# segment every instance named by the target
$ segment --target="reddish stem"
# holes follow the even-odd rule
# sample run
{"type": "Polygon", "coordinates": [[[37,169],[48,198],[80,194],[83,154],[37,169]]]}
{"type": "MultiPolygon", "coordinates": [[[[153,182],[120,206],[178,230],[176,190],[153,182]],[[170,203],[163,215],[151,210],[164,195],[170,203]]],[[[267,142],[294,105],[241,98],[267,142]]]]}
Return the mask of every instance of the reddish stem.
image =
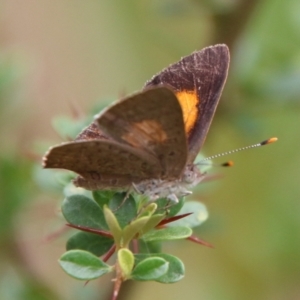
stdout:
{"type": "Polygon", "coordinates": [[[116,249],[116,245],[114,244],[105,255],[102,260],[105,262],[113,255],[116,249]]]}
{"type": "Polygon", "coordinates": [[[183,218],[187,216],[193,214],[191,213],[185,213],[187,214],[183,214],[181,215],[175,216],[168,218],[166,218],[159,223],[156,227],[160,227],[161,226],[175,221],[183,218]]]}
{"type": "Polygon", "coordinates": [[[117,278],[115,279],[113,293],[111,300],[116,300],[118,296],[123,280],[122,281],[122,276],[120,268],[118,262],[116,264],[116,270],[117,278]]]}
{"type": "Polygon", "coordinates": [[[211,244],[203,240],[198,238],[198,237],[194,236],[191,236],[186,239],[196,243],[200,244],[207,247],[213,248],[215,247],[211,244]]]}
{"type": "Polygon", "coordinates": [[[133,253],[138,253],[139,252],[139,248],[138,241],[137,239],[133,239],[132,242],[132,247],[133,253]]]}
{"type": "Polygon", "coordinates": [[[71,224],[67,224],[65,225],[82,231],[83,231],[91,233],[93,233],[110,238],[113,238],[112,234],[110,232],[98,229],[91,228],[83,226],[71,224]]]}

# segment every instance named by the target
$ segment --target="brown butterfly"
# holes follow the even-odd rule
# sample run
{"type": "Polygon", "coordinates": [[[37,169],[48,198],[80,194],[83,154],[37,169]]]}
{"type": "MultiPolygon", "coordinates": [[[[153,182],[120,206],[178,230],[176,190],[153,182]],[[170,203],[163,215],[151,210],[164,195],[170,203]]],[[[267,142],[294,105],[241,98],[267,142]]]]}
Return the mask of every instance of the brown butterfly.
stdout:
{"type": "Polygon", "coordinates": [[[152,200],[165,197],[176,202],[178,197],[190,194],[189,188],[200,182],[204,176],[193,162],[203,144],[215,112],[227,76],[229,64],[229,51],[226,45],[221,44],[205,48],[195,52],[168,67],[148,81],[142,91],[119,101],[103,111],[96,117],[94,122],[81,132],[75,141],[66,143],[50,148],[43,158],[43,167],[48,168],[58,168],[70,170],[80,174],[74,181],[75,185],[91,190],[127,190],[134,186],[136,192],[146,195],[152,200]]]}

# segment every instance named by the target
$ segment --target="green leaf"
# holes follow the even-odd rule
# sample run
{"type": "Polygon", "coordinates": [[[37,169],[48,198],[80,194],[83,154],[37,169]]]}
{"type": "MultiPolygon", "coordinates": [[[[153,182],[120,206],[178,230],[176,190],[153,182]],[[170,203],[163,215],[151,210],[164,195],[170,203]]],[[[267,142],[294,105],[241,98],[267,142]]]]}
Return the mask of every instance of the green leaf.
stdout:
{"type": "Polygon", "coordinates": [[[35,165],[33,168],[33,177],[38,186],[44,190],[53,192],[53,191],[61,193],[61,192],[63,185],[61,181],[57,178],[62,172],[58,170],[43,169],[40,165],[35,165]]]}
{"type": "Polygon", "coordinates": [[[174,256],[168,254],[162,253],[156,253],[154,254],[135,254],[135,260],[137,264],[141,262],[141,261],[150,257],[159,257],[163,259],[169,263],[169,266],[167,272],[156,280],[157,282],[166,283],[172,283],[176,282],[180,280],[184,277],[185,270],[184,265],[180,259],[174,256]]]}
{"type": "Polygon", "coordinates": [[[163,214],[156,214],[151,216],[148,221],[143,227],[142,230],[139,231],[143,234],[144,234],[151,230],[155,228],[156,224],[157,225],[165,218],[166,214],[165,213],[163,214]]]}
{"type": "Polygon", "coordinates": [[[108,229],[105,221],[103,212],[97,203],[93,200],[83,195],[74,195],[65,198],[62,204],[62,212],[66,220],[70,223],[76,225],[83,226],[91,228],[100,229],[108,229]]]}
{"type": "Polygon", "coordinates": [[[136,217],[137,213],[136,203],[132,195],[129,195],[125,201],[124,200],[126,196],[126,193],[116,193],[112,198],[108,204],[109,208],[113,211],[118,221],[121,228],[123,228],[127,225],[136,217]]]}
{"type": "Polygon", "coordinates": [[[97,257],[89,252],[81,250],[72,250],[63,254],[59,261],[60,264],[66,273],[75,278],[82,280],[91,280],[99,277],[113,270],[113,268],[106,264],[101,260],[97,257]]]}
{"type": "Polygon", "coordinates": [[[77,135],[82,129],[84,127],[87,125],[87,120],[76,120],[71,118],[67,116],[57,116],[52,120],[52,125],[57,133],[62,137],[65,138],[75,138],[77,135]]]}
{"type": "Polygon", "coordinates": [[[158,207],[156,203],[151,203],[147,205],[142,209],[141,210],[140,214],[139,212],[139,217],[145,216],[149,216],[154,214],[157,209],[157,207],[158,207]]]}
{"type": "Polygon", "coordinates": [[[171,227],[155,230],[153,230],[143,235],[142,239],[147,242],[152,241],[159,241],[172,240],[183,239],[189,237],[192,233],[192,229],[188,227],[182,227],[171,227]]]}
{"type": "Polygon", "coordinates": [[[71,182],[64,186],[64,188],[63,193],[65,197],[70,197],[74,195],[83,195],[87,197],[92,199],[92,195],[91,191],[86,190],[86,189],[79,187],[77,187],[71,182]]]}
{"type": "Polygon", "coordinates": [[[106,237],[91,233],[85,232],[79,232],[75,234],[68,240],[68,241],[66,246],[67,250],[79,249],[88,251],[92,253],[97,256],[101,256],[105,254],[112,246],[114,244],[114,240],[111,238],[106,237]]]}
{"type": "Polygon", "coordinates": [[[130,224],[126,226],[123,230],[123,241],[122,245],[123,247],[127,247],[128,243],[134,238],[137,233],[139,233],[146,223],[149,221],[150,217],[142,217],[135,220],[130,224]]]}
{"type": "Polygon", "coordinates": [[[186,217],[170,223],[166,226],[172,227],[183,226],[191,227],[192,228],[200,225],[207,220],[208,216],[208,212],[206,206],[203,204],[199,202],[195,201],[189,201],[184,203],[184,205],[180,211],[179,214],[191,213],[192,211],[192,214],[186,217]]]}
{"type": "Polygon", "coordinates": [[[176,215],[180,210],[184,204],[185,200],[184,197],[180,197],[182,198],[179,198],[179,202],[176,204],[171,203],[170,200],[163,198],[157,200],[156,203],[158,206],[156,213],[162,213],[163,211],[167,211],[168,213],[168,217],[171,217],[176,215]]]}
{"type": "Polygon", "coordinates": [[[161,252],[161,242],[154,241],[152,242],[147,242],[142,239],[139,239],[138,241],[139,249],[139,253],[147,253],[145,254],[153,253],[157,253],[161,252]]]}
{"type": "Polygon", "coordinates": [[[114,191],[93,191],[92,194],[95,201],[97,202],[102,210],[104,205],[108,205],[109,201],[111,200],[115,193],[114,191]]]}
{"type": "Polygon", "coordinates": [[[123,278],[127,279],[128,278],[130,277],[134,264],[134,256],[130,250],[123,248],[118,251],[118,262],[122,272],[123,278]]]}
{"type": "Polygon", "coordinates": [[[133,271],[131,276],[132,278],[133,279],[142,281],[157,280],[162,276],[167,273],[169,266],[169,261],[168,263],[165,259],[158,257],[149,257],[137,264],[133,271]]]}
{"type": "Polygon", "coordinates": [[[105,219],[110,231],[113,236],[117,247],[120,247],[122,236],[122,230],[119,224],[117,219],[111,210],[105,205],[104,208],[104,213],[105,219]]]}

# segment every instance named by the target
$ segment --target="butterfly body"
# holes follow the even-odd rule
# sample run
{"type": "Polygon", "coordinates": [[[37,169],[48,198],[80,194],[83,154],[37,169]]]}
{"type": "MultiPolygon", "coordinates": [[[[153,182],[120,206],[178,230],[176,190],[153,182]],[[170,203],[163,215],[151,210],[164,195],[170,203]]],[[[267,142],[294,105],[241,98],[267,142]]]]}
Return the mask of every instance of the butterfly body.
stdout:
{"type": "Polygon", "coordinates": [[[136,192],[147,197],[152,201],[162,198],[166,198],[173,202],[178,202],[178,198],[186,196],[192,194],[190,189],[200,183],[205,176],[205,174],[200,172],[199,168],[194,164],[185,167],[183,174],[180,178],[168,179],[164,180],[160,179],[153,179],[144,181],[136,185],[133,183],[134,188],[136,192]]]}

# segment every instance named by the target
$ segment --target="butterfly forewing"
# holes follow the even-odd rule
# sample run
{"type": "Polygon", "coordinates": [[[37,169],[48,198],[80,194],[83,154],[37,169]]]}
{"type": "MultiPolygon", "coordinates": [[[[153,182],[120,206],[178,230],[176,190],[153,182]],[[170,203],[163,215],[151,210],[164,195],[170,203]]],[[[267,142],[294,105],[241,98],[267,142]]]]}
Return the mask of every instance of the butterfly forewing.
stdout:
{"type": "Polygon", "coordinates": [[[168,67],[159,73],[146,83],[146,89],[150,86],[167,85],[173,89],[182,107],[186,133],[188,138],[188,163],[192,163],[203,144],[221,94],[224,85],[226,80],[229,64],[229,51],[227,45],[216,45],[203,49],[183,58],[178,62],[168,67]]]}
{"type": "Polygon", "coordinates": [[[84,140],[107,140],[110,138],[107,136],[101,131],[96,122],[94,122],[92,123],[79,133],[75,140],[75,141],[84,140]]]}

